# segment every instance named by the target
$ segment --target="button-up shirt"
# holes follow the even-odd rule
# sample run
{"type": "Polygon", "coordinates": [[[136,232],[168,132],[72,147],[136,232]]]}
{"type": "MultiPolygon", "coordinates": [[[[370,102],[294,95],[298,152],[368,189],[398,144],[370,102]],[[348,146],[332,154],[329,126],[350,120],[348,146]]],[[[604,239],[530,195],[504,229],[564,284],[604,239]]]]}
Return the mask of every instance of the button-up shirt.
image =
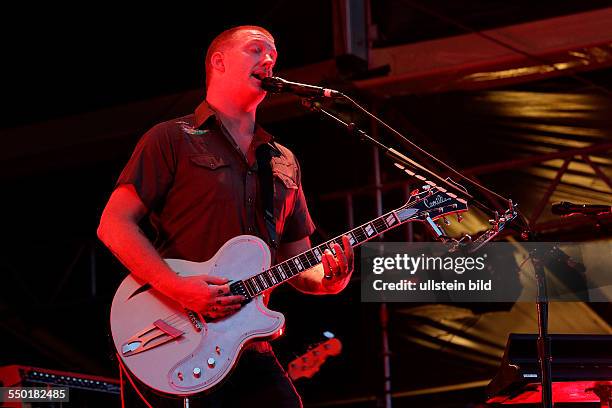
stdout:
{"type": "MultiPolygon", "coordinates": [[[[274,245],[266,229],[258,168],[254,154],[244,154],[218,119],[210,106],[204,101],[193,114],[156,125],[141,138],[133,154],[120,176],[117,185],[132,184],[149,213],[151,223],[156,232],[155,246],[163,257],[184,259],[200,262],[210,259],[227,240],[242,234],[258,235],[271,246],[273,259],[275,259],[274,245]]],[[[281,243],[296,241],[309,236],[314,230],[302,188],[299,164],[291,151],[278,143],[257,124],[249,152],[262,148],[270,149],[273,189],[274,218],[277,241],[281,243]]]]}

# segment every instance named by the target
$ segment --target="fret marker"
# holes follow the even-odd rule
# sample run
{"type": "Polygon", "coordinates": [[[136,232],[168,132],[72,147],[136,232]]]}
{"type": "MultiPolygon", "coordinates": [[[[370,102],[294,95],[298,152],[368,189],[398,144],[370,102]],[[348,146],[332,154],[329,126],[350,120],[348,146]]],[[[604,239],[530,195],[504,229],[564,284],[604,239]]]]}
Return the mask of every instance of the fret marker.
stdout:
{"type": "Polygon", "coordinates": [[[322,255],[318,248],[315,248],[313,251],[318,261],[321,261],[322,259],[322,255]]]}
{"type": "Polygon", "coordinates": [[[394,224],[396,220],[393,214],[390,214],[386,219],[387,225],[389,225],[390,226],[394,224]]]}
{"type": "Polygon", "coordinates": [[[366,224],[365,230],[368,236],[369,236],[373,235],[375,231],[374,230],[370,224],[368,224],[367,226],[366,224]]]}
{"type": "Polygon", "coordinates": [[[303,270],[303,266],[301,262],[300,262],[298,258],[295,258],[294,262],[299,271],[303,270]]]}
{"type": "Polygon", "coordinates": [[[353,234],[351,233],[349,236],[349,242],[352,246],[356,241],[356,239],[355,239],[353,234]]]}
{"type": "Polygon", "coordinates": [[[261,290],[258,284],[257,279],[253,279],[252,282],[255,287],[255,288],[257,292],[261,292],[261,290]]]}

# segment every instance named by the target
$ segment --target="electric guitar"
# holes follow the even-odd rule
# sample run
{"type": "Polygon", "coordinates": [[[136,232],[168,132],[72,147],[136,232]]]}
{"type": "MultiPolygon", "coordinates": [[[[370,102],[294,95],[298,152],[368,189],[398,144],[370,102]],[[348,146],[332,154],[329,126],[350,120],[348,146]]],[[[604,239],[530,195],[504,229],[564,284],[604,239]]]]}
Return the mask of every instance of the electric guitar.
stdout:
{"type": "Polygon", "coordinates": [[[312,378],[319,370],[322,364],[326,361],[328,357],[339,355],[342,349],[342,344],[338,338],[331,338],[315,346],[302,355],[293,360],[288,364],[287,373],[292,380],[295,381],[301,378],[312,378]]]}
{"type": "Polygon", "coordinates": [[[169,266],[180,276],[213,275],[229,278],[231,294],[245,296],[249,301],[235,313],[224,318],[207,321],[198,313],[183,308],[176,302],[164,296],[146,284],[129,275],[122,282],[113,299],[110,320],[113,340],[119,357],[130,372],[147,386],[163,393],[186,396],[209,390],[221,383],[232,370],[246,344],[256,340],[269,340],[281,335],[284,327],[284,315],[264,306],[263,293],[283,283],[302,272],[319,264],[325,249],[331,249],[332,242],[342,244],[342,235],[348,235],[350,244],[355,247],[389,230],[409,221],[431,221],[444,216],[467,211],[466,201],[438,187],[432,187],[427,190],[413,195],[405,205],[272,267],[270,250],[261,238],[242,234],[227,241],[210,260],[200,263],[177,259],[165,259],[169,266]]]}

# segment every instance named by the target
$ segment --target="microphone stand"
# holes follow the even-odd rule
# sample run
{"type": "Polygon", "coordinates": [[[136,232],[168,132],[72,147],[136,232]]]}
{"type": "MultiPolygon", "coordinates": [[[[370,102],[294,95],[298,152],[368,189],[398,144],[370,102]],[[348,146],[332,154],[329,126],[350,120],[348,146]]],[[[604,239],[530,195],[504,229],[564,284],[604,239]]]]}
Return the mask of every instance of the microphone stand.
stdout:
{"type": "Polygon", "coordinates": [[[474,197],[464,189],[424,167],[396,150],[385,145],[372,137],[358,127],[353,123],[347,123],[322,107],[320,103],[313,99],[303,99],[302,104],[310,110],[320,113],[342,125],[351,134],[360,138],[361,140],[366,141],[378,148],[387,156],[392,160],[397,167],[407,172],[409,175],[427,183],[432,187],[438,186],[456,196],[468,200],[474,200],[474,197]],[[436,181],[428,181],[432,179],[436,181]],[[425,174],[430,177],[422,175],[425,174]]]}
{"type": "Polygon", "coordinates": [[[543,263],[544,261],[536,249],[531,250],[531,260],[534,268],[537,286],[537,300],[536,304],[538,321],[538,328],[537,349],[540,368],[542,392],[542,404],[543,408],[553,408],[552,389],[552,371],[551,362],[552,358],[551,351],[551,340],[548,331],[548,301],[546,279],[543,263]]]}
{"type": "MultiPolygon", "coordinates": [[[[302,98],[302,104],[310,110],[322,114],[343,126],[351,134],[377,147],[393,160],[395,165],[410,175],[434,187],[439,183],[442,188],[461,198],[471,201],[479,207],[494,213],[496,217],[494,227],[483,235],[485,239],[483,243],[487,242],[500,232],[506,222],[516,217],[515,205],[509,200],[466,177],[417,146],[383,121],[366,110],[350,98],[342,94],[346,99],[380,123],[404,141],[408,143],[422,153],[444,166],[450,171],[473,185],[497,198],[508,202],[508,208],[500,224],[497,213],[478,201],[464,189],[424,167],[406,156],[376,140],[360,129],[353,123],[347,123],[322,107],[316,98],[302,98]],[[436,182],[429,181],[423,174],[427,175],[436,182]]],[[[538,296],[536,304],[538,316],[538,355],[540,364],[542,391],[542,402],[544,408],[552,408],[552,385],[550,339],[548,332],[548,304],[545,275],[542,262],[536,253],[532,251],[532,261],[534,265],[538,289],[538,296]]],[[[527,230],[522,232],[523,237],[529,236],[529,227],[525,216],[518,212],[527,230]]],[[[381,315],[383,326],[383,338],[387,339],[386,315],[381,315]]],[[[389,363],[388,350],[383,350],[385,368],[389,363]]],[[[385,396],[389,407],[390,405],[390,390],[385,390],[385,396]]],[[[437,234],[437,238],[443,239],[442,234],[437,234]]],[[[390,382],[390,378],[385,378],[385,382],[390,382]]],[[[437,231],[432,224],[432,230],[437,231]]]]}
{"type": "MultiPolygon", "coordinates": [[[[395,150],[383,144],[375,139],[359,128],[353,123],[347,123],[330,112],[321,107],[321,104],[313,99],[303,99],[301,103],[309,109],[318,112],[342,125],[349,133],[360,138],[361,140],[366,141],[384,152],[394,163],[399,168],[403,170],[408,174],[426,183],[431,187],[437,187],[451,196],[462,198],[466,200],[473,200],[474,198],[464,189],[448,180],[441,177],[395,150]],[[428,178],[424,177],[422,174],[428,175],[428,178]],[[435,179],[435,182],[427,179],[435,179]]],[[[392,402],[391,383],[390,352],[388,340],[388,311],[386,303],[381,303],[380,316],[382,334],[384,378],[384,407],[391,408],[392,402]]],[[[428,220],[431,228],[439,239],[445,240],[445,238],[432,220],[428,220]]],[[[511,208],[514,208],[510,201],[511,208]]]]}
{"type": "MultiPolygon", "coordinates": [[[[476,188],[497,199],[503,202],[511,204],[507,208],[512,209],[512,205],[510,200],[487,188],[456,170],[452,167],[423,149],[411,141],[395,129],[359,104],[347,95],[336,91],[335,97],[344,99],[388,130],[400,144],[406,145],[412,150],[422,155],[431,161],[436,163],[446,169],[446,171],[462,180],[464,180],[476,188]]],[[[525,228],[521,233],[522,237],[527,237],[529,233],[529,223],[526,217],[519,211],[514,214],[520,216],[525,228]]],[[[472,199],[472,200],[478,207],[491,213],[495,212],[483,204],[472,199]]],[[[418,166],[422,169],[425,169],[414,161],[410,161],[414,164],[418,166]]]]}
{"type": "MultiPolygon", "coordinates": [[[[504,214],[500,217],[497,211],[492,210],[482,203],[478,201],[462,186],[447,178],[444,178],[394,149],[387,146],[369,135],[354,123],[347,123],[329,111],[323,108],[317,97],[311,98],[302,98],[302,105],[313,112],[317,112],[341,125],[351,134],[379,149],[394,162],[394,165],[405,172],[410,176],[422,181],[430,187],[436,187],[453,198],[457,197],[471,202],[479,208],[494,213],[494,219],[488,221],[494,226],[482,235],[480,245],[484,244],[500,233],[504,226],[519,215],[512,200],[506,199],[492,192],[495,196],[507,201],[508,206],[504,214]]],[[[428,222],[437,240],[443,241],[447,238],[433,222],[428,222]]],[[[368,112],[368,114],[387,127],[392,129],[376,116],[368,112]]],[[[342,97],[346,98],[362,110],[367,111],[342,93],[342,97]]],[[[469,180],[453,169],[447,166],[464,179],[469,180]]],[[[406,140],[401,134],[393,129],[393,131],[406,140]]],[[[432,157],[423,150],[417,147],[423,152],[432,157]]],[[[522,235],[528,235],[524,231],[522,235]]]]}

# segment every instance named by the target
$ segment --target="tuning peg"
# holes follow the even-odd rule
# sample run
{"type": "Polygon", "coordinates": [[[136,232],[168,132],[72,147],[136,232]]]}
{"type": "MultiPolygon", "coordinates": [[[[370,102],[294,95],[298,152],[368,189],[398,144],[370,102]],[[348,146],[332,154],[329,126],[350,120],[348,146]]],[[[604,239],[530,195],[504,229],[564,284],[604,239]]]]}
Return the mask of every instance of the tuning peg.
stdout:
{"type": "Polygon", "coordinates": [[[447,218],[448,217],[443,217],[442,219],[444,224],[448,226],[452,224],[451,223],[447,218]]]}
{"type": "Polygon", "coordinates": [[[463,216],[462,218],[461,214],[456,214],[456,218],[458,223],[461,223],[463,220],[463,216]]]}
{"type": "Polygon", "coordinates": [[[431,189],[431,186],[427,184],[426,184],[422,186],[422,190],[425,191],[427,191],[431,189]]]}

